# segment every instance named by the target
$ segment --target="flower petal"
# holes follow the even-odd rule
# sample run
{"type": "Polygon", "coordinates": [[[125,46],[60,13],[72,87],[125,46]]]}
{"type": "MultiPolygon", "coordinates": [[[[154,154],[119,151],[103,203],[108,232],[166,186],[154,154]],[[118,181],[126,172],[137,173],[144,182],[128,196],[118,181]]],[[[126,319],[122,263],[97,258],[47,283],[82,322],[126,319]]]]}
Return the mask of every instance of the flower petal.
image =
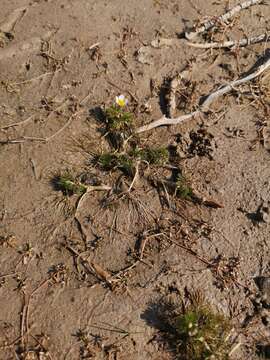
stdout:
{"type": "Polygon", "coordinates": [[[115,101],[118,106],[123,107],[127,105],[128,101],[122,93],[121,95],[117,96],[116,95],[115,101]]]}

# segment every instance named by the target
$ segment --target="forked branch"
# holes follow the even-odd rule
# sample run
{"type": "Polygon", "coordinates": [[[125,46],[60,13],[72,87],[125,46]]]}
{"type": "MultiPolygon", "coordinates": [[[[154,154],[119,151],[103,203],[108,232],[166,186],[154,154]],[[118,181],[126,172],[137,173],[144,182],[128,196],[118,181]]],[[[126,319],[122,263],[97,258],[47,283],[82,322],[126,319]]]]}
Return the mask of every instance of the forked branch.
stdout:
{"type": "Polygon", "coordinates": [[[268,49],[260,65],[254,65],[253,67],[254,71],[250,71],[247,75],[239,79],[233,81],[228,84],[223,86],[217,90],[211,93],[207,96],[201,99],[199,109],[189,114],[184,115],[174,118],[169,118],[164,115],[164,116],[159,119],[154,121],[149,124],[140,127],[134,132],[141,133],[153,129],[160,126],[169,125],[176,125],[190,120],[198,115],[202,114],[210,110],[210,105],[216,100],[223,95],[224,95],[237,88],[237,86],[241,85],[254,79],[270,68],[270,49],[268,49]]]}

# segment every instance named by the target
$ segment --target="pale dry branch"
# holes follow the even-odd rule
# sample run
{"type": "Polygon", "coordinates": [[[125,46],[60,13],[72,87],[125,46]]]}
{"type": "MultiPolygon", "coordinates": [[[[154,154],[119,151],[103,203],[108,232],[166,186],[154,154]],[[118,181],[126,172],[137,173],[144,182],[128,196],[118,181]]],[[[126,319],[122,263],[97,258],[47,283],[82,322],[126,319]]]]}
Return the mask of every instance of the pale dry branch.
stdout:
{"type": "Polygon", "coordinates": [[[270,51],[268,51],[262,64],[257,67],[256,66],[256,70],[241,78],[237,80],[230,82],[229,84],[222,87],[216,91],[208,95],[201,105],[201,111],[205,111],[209,110],[209,107],[211,103],[219,97],[233,90],[238,86],[250,81],[256,78],[262,74],[264,72],[270,68],[270,51]]]}
{"type": "Polygon", "coordinates": [[[264,0],[247,0],[237,5],[224,14],[215,18],[208,20],[196,30],[188,32],[188,30],[185,34],[186,39],[191,40],[195,38],[200,34],[212,28],[217,24],[222,23],[226,23],[234,16],[241,11],[250,7],[254,5],[260,4],[264,2],[264,0]]]}
{"type": "Polygon", "coordinates": [[[112,188],[111,186],[100,184],[102,185],[90,186],[86,186],[87,188],[86,192],[82,195],[78,201],[76,208],[76,211],[74,216],[77,221],[79,224],[83,234],[83,235],[87,240],[87,234],[85,230],[84,226],[80,219],[80,216],[78,216],[78,212],[79,213],[83,203],[87,198],[90,192],[95,191],[108,191],[112,190],[112,188]]]}
{"type": "Polygon", "coordinates": [[[111,186],[105,185],[99,185],[93,186],[87,185],[88,192],[93,191],[109,191],[113,188],[111,186]]]}
{"type": "Polygon", "coordinates": [[[198,110],[189,114],[180,116],[181,117],[173,118],[167,118],[165,115],[163,116],[159,119],[154,121],[149,124],[142,126],[135,130],[136,133],[140,133],[151,130],[157,127],[167,125],[176,125],[191,119],[200,114],[200,111],[198,110]]]}
{"type": "Polygon", "coordinates": [[[86,191],[81,197],[78,202],[76,212],[80,209],[82,203],[89,193],[89,192],[96,191],[108,191],[112,190],[112,187],[110,186],[101,184],[101,185],[92,186],[90,185],[84,185],[87,189],[86,191]]]}
{"type": "Polygon", "coordinates": [[[130,192],[132,190],[137,179],[139,174],[139,168],[140,162],[138,161],[137,160],[135,170],[135,174],[133,179],[129,187],[128,192],[130,192]]]}
{"type": "Polygon", "coordinates": [[[46,142],[46,140],[45,138],[33,137],[23,136],[17,139],[4,140],[0,140],[0,144],[4,145],[9,144],[17,144],[24,143],[29,141],[30,142],[46,142]]]}
{"type": "Polygon", "coordinates": [[[88,48],[87,50],[91,50],[99,46],[100,44],[100,42],[96,42],[98,43],[95,43],[88,48]]]}
{"type": "Polygon", "coordinates": [[[135,130],[136,133],[141,133],[155,128],[160,126],[169,125],[176,125],[182,123],[206,112],[210,110],[210,105],[218,98],[228,93],[233,90],[235,90],[237,86],[241,85],[254,79],[270,68],[270,49],[267,50],[266,55],[261,65],[256,66],[255,70],[251,72],[247,75],[239,79],[233,81],[226,85],[211,93],[206,97],[202,99],[200,107],[195,111],[189,114],[183,115],[172,119],[165,116],[165,115],[159,119],[154,121],[149,124],[142,126],[135,130]]]}
{"type": "Polygon", "coordinates": [[[263,42],[267,42],[270,41],[270,37],[269,34],[265,33],[266,34],[260,34],[260,35],[248,38],[243,38],[239,40],[230,40],[222,42],[199,43],[196,43],[188,41],[186,43],[187,45],[192,47],[205,49],[226,48],[233,48],[242,47],[259,43],[263,42]]]}
{"type": "Polygon", "coordinates": [[[0,128],[1,132],[3,130],[9,129],[7,128],[14,127],[24,125],[30,121],[32,120],[33,116],[32,114],[31,116],[30,116],[24,120],[19,122],[12,123],[8,125],[4,126],[0,128]]]}

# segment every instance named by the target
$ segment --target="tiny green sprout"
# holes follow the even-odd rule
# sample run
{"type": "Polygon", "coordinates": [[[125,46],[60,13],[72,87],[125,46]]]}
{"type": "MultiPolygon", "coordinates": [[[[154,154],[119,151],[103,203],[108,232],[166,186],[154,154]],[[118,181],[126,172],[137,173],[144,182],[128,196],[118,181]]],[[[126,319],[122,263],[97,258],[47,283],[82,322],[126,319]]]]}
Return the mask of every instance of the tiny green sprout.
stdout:
{"type": "Polygon", "coordinates": [[[180,197],[180,198],[188,200],[192,200],[193,195],[193,191],[191,187],[189,186],[185,177],[181,175],[182,176],[179,176],[176,182],[176,196],[180,197]]]}
{"type": "Polygon", "coordinates": [[[82,195],[87,191],[87,187],[84,185],[78,182],[76,182],[74,178],[68,173],[66,173],[66,174],[58,176],[53,179],[53,183],[54,183],[56,189],[61,191],[66,195],[71,195],[76,194],[81,196],[82,195]]]}

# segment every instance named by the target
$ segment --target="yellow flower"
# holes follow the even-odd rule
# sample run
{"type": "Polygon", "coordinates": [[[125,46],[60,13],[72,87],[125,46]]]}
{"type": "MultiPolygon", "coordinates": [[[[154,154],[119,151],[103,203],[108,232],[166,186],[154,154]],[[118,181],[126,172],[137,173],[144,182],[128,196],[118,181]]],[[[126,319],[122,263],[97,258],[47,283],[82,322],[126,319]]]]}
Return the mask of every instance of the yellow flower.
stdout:
{"type": "Polygon", "coordinates": [[[124,95],[123,95],[116,96],[116,100],[115,98],[116,103],[119,107],[123,107],[127,105],[128,104],[128,100],[126,99],[124,95]]]}

